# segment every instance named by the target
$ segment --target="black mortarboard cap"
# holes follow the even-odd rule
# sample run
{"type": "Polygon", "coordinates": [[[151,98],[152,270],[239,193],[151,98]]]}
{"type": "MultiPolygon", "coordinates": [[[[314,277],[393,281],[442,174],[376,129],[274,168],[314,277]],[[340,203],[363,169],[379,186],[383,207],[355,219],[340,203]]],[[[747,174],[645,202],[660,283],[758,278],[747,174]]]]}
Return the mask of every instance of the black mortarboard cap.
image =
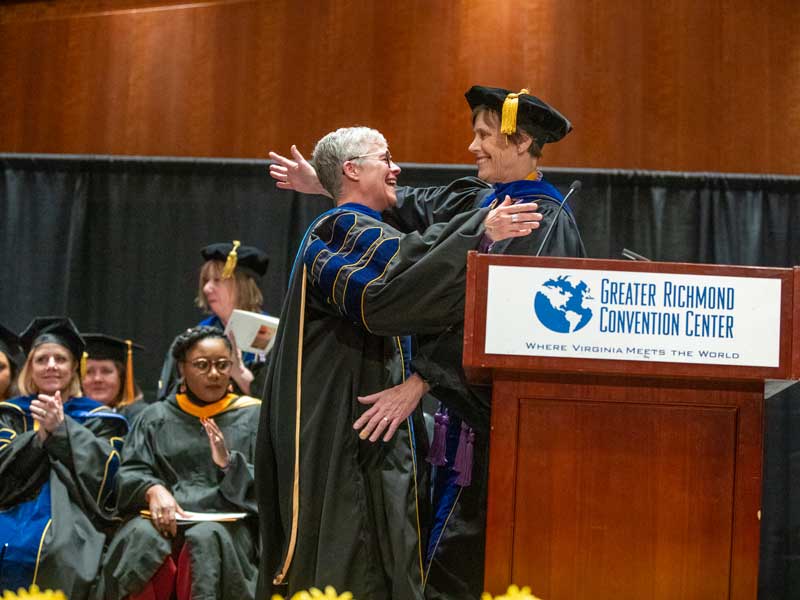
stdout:
{"type": "Polygon", "coordinates": [[[58,343],[71,351],[76,360],[81,359],[85,346],[84,341],[71,319],[61,316],[49,316],[47,317],[36,317],[20,335],[20,341],[25,352],[29,354],[33,347],[42,343],[58,343]]]}
{"type": "MultiPolygon", "coordinates": [[[[86,344],[85,351],[88,359],[107,360],[114,360],[126,364],[128,353],[128,340],[125,340],[101,333],[83,333],[82,336],[86,344]]],[[[145,350],[142,346],[131,342],[132,349],[141,350],[145,350]]]]}
{"type": "Polygon", "coordinates": [[[24,361],[24,357],[18,336],[12,331],[0,324],[0,350],[18,370],[24,361]]]}
{"type": "Polygon", "coordinates": [[[244,268],[253,278],[260,278],[266,273],[269,260],[268,256],[262,251],[255,247],[242,245],[237,239],[232,242],[226,242],[210,244],[200,251],[205,261],[216,260],[225,262],[222,277],[230,277],[236,268],[244,268]]]}
{"type": "Polygon", "coordinates": [[[501,133],[516,133],[518,124],[526,131],[533,134],[539,146],[557,141],[564,137],[572,128],[570,121],[555,109],[540,99],[529,94],[525,90],[515,93],[505,89],[480,86],[474,86],[464,95],[471,109],[484,105],[497,112],[501,117],[501,133]]]}

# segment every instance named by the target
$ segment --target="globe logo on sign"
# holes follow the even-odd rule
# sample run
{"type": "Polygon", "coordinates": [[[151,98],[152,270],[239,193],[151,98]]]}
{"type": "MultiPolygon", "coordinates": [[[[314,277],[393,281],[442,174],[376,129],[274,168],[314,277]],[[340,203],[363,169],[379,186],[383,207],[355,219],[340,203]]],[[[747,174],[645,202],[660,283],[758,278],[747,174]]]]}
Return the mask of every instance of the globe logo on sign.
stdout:
{"type": "Polygon", "coordinates": [[[574,279],[570,276],[560,276],[546,281],[536,295],[534,299],[534,310],[540,322],[549,330],[559,333],[571,333],[582,329],[591,319],[593,314],[591,308],[586,305],[586,301],[593,299],[590,295],[590,290],[585,282],[574,279]]]}

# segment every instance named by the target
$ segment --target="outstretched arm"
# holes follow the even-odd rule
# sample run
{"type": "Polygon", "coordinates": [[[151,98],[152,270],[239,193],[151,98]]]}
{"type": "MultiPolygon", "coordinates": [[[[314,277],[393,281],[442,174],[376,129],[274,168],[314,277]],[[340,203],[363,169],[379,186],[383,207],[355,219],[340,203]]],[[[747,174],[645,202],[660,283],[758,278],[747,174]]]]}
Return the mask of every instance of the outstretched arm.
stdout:
{"type": "Polygon", "coordinates": [[[296,146],[292,144],[291,149],[292,159],[271,151],[268,155],[273,162],[269,168],[271,177],[276,180],[276,187],[283,189],[287,189],[303,193],[324,195],[330,197],[329,193],[323,188],[318,179],[314,167],[305,159],[296,146]]]}

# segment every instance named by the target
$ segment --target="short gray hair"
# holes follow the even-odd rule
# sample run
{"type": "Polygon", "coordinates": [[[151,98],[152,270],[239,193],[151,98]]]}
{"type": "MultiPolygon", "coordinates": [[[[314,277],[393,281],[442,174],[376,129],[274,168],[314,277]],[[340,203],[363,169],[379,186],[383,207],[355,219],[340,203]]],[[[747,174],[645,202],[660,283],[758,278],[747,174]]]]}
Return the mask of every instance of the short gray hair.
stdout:
{"type": "Polygon", "coordinates": [[[327,134],[317,142],[312,155],[312,163],[316,171],[320,184],[336,201],[340,198],[342,191],[343,164],[349,159],[366,153],[370,144],[377,143],[386,146],[386,139],[379,131],[367,127],[357,126],[358,127],[341,128],[327,134]]]}

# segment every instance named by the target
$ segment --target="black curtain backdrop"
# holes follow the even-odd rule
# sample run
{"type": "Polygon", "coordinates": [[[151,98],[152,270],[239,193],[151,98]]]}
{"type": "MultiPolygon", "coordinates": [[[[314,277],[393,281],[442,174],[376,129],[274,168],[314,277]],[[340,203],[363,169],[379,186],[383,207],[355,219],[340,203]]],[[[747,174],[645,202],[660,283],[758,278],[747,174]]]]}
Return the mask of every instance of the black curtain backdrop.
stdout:
{"type": "MultiPolygon", "coordinates": [[[[36,315],[69,314],[82,331],[101,331],[142,343],[148,350],[137,357],[137,379],[148,394],[154,392],[162,359],[174,335],[203,318],[194,306],[201,247],[211,242],[237,239],[265,250],[271,259],[268,275],[262,284],[267,312],[278,314],[296,248],[310,220],[331,205],[328,199],[278,190],[268,175],[268,161],[89,156],[0,155],[0,323],[19,331],[36,315]]],[[[655,260],[787,267],[800,264],[800,177],[693,173],[545,169],[546,177],[565,192],[574,179],[582,180],[583,191],[571,202],[591,258],[619,258],[624,247],[655,260]]],[[[800,598],[800,438],[800,421],[798,417],[799,385],[766,398],[765,481],[760,598],[800,598]]],[[[405,164],[400,183],[415,186],[439,185],[476,172],[471,166],[405,164]]]]}

